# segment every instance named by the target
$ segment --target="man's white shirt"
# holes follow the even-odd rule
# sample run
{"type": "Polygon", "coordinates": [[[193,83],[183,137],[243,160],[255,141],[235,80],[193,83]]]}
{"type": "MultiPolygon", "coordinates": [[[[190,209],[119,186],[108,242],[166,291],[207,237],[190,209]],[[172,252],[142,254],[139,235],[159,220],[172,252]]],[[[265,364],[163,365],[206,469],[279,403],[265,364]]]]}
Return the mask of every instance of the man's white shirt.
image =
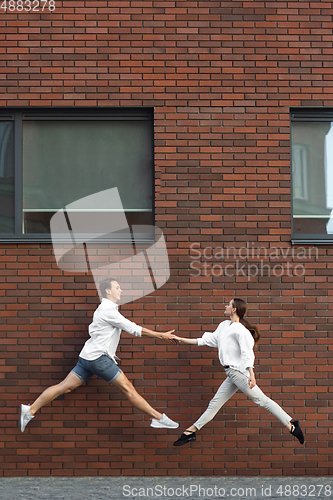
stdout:
{"type": "Polygon", "coordinates": [[[102,355],[107,355],[116,362],[116,352],[120,339],[121,331],[123,330],[135,336],[141,337],[142,327],[124,317],[118,310],[118,305],[107,298],[103,298],[101,303],[94,313],[92,322],[89,326],[89,331],[90,339],[87,340],[79,356],[89,361],[95,360],[102,355]]]}

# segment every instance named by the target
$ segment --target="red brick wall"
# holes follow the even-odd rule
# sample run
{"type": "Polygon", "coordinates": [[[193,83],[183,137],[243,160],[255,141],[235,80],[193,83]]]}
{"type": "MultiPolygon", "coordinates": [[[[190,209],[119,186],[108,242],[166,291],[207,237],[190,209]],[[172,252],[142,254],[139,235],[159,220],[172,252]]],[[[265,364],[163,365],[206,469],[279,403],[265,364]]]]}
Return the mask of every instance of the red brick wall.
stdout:
{"type": "MultiPolygon", "coordinates": [[[[178,449],[171,446],[179,431],[151,430],[148,419],[132,408],[118,390],[96,379],[43,409],[22,435],[17,428],[18,404],[32,402],[45,387],[61,380],[75,364],[78,353],[87,336],[87,327],[98,300],[92,277],[67,274],[57,268],[50,244],[0,244],[1,303],[0,416],[1,474],[5,476],[138,475],[327,475],[333,471],[329,465],[332,368],[332,247],[320,246],[305,260],[291,256],[289,126],[290,106],[333,106],[332,69],[332,2],[240,1],[76,1],[56,0],[56,10],[51,14],[0,12],[0,106],[149,106],[155,109],[156,222],[166,234],[172,275],[168,283],[156,293],[123,308],[123,313],[137,322],[161,330],[175,328],[184,335],[199,336],[206,330],[213,330],[223,317],[224,302],[237,295],[249,301],[249,318],[262,329],[262,339],[256,355],[256,371],[260,387],[301,422],[307,434],[304,448],[283,431],[278,421],[238,394],[200,434],[194,445],[178,449]],[[304,264],[305,275],[268,276],[268,267],[263,276],[219,275],[218,266],[235,265],[235,259],[216,256],[230,246],[239,250],[247,244],[249,248],[259,248],[266,266],[304,264]],[[190,267],[200,247],[207,250],[196,269],[208,264],[207,277],[190,267]],[[287,252],[274,258],[275,247],[287,252]]],[[[175,346],[123,334],[119,354],[123,359],[122,368],[150,403],[180,422],[180,430],[197,419],[225,376],[211,348],[175,346]]],[[[246,267],[263,259],[246,256],[237,260],[246,267]]]]}

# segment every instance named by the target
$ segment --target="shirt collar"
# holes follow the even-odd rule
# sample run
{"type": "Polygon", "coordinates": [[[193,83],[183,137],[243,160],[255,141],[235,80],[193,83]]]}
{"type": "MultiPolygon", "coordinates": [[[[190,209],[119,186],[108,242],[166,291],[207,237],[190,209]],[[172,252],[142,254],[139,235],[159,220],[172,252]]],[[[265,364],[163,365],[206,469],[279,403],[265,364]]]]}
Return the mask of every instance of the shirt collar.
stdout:
{"type": "Polygon", "coordinates": [[[112,301],[106,298],[102,298],[102,303],[103,303],[109,307],[107,308],[114,309],[118,310],[118,305],[112,301]]]}

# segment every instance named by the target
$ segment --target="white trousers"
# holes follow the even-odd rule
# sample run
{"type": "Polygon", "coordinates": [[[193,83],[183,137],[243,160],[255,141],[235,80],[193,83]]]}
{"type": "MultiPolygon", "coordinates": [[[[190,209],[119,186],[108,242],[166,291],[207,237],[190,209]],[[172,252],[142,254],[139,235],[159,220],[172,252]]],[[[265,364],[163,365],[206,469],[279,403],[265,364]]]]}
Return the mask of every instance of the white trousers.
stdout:
{"type": "Polygon", "coordinates": [[[229,368],[226,370],[227,378],[222,384],[213,398],[210,402],[207,409],[193,425],[199,430],[214,418],[217,413],[221,408],[237,391],[239,389],[255,403],[259,406],[264,408],[272,413],[283,425],[287,425],[292,419],[279,405],[265,395],[257,385],[251,389],[249,386],[248,377],[237,370],[229,368]]]}

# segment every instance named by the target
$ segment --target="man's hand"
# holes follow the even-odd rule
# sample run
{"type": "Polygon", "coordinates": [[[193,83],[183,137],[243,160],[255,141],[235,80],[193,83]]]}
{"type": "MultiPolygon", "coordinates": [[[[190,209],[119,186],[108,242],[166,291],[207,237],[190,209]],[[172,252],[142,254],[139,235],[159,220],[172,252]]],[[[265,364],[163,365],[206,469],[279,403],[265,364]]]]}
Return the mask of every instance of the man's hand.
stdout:
{"type": "Polygon", "coordinates": [[[173,334],[175,330],[171,330],[167,332],[164,332],[162,335],[162,339],[167,340],[168,340],[172,343],[177,344],[179,343],[177,337],[174,335],[173,334]]]}
{"type": "Polygon", "coordinates": [[[146,328],[147,327],[142,327],[142,329],[141,334],[149,337],[156,338],[160,340],[168,340],[174,343],[178,343],[175,339],[173,333],[176,330],[171,330],[163,333],[154,331],[146,328]]]}

